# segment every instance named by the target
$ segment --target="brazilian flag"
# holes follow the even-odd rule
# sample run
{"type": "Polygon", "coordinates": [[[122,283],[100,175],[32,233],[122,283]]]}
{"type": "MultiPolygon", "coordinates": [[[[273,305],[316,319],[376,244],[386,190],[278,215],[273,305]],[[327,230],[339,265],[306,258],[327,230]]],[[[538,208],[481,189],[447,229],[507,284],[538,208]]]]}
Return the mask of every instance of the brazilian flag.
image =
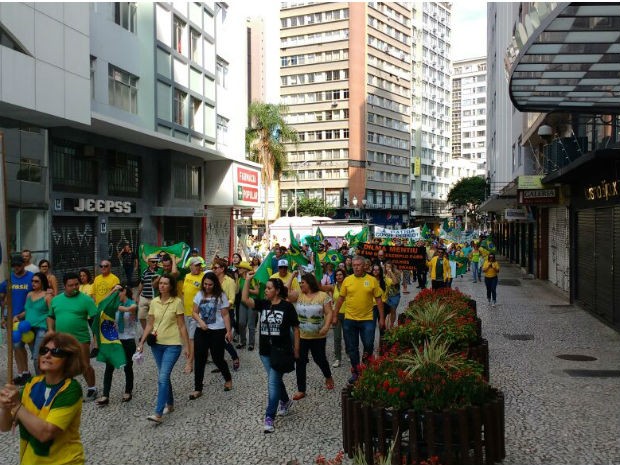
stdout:
{"type": "Polygon", "coordinates": [[[368,227],[363,227],[361,231],[357,235],[352,235],[350,231],[345,235],[345,239],[347,239],[350,247],[357,247],[361,243],[367,242],[368,236],[368,227]]]}
{"type": "Polygon", "coordinates": [[[323,242],[325,238],[319,226],[317,229],[314,237],[317,243],[318,244],[324,243],[323,242]]]}
{"type": "Polygon", "coordinates": [[[264,294],[265,286],[268,280],[273,273],[271,266],[272,259],[274,255],[274,252],[270,252],[261,263],[254,276],[254,280],[258,283],[260,287],[259,294],[259,298],[264,299],[264,294]]]}
{"type": "Polygon", "coordinates": [[[424,239],[428,239],[430,236],[430,230],[427,225],[426,223],[425,223],[422,228],[420,233],[422,238],[424,239]]]}
{"type": "Polygon", "coordinates": [[[338,263],[344,262],[345,258],[342,254],[335,250],[331,250],[326,253],[326,255],[324,261],[333,263],[335,265],[340,264],[338,263]]]}
{"type": "Polygon", "coordinates": [[[181,270],[189,256],[191,249],[189,245],[183,242],[179,242],[170,246],[155,246],[147,244],[140,244],[139,253],[140,273],[142,273],[148,266],[147,260],[149,255],[156,254],[160,256],[167,254],[176,261],[178,269],[181,270]]]}
{"type": "Polygon", "coordinates": [[[302,252],[301,247],[295,237],[292,229],[289,225],[290,242],[288,256],[289,254],[290,259],[300,265],[305,266],[309,263],[308,259],[304,256],[302,252]]]}
{"type": "Polygon", "coordinates": [[[123,347],[119,339],[119,334],[115,322],[115,317],[120,301],[119,292],[114,292],[99,303],[98,307],[99,313],[94,319],[92,327],[93,333],[98,342],[99,352],[97,356],[97,360],[105,363],[109,363],[117,369],[126,365],[126,359],[123,347]]]}

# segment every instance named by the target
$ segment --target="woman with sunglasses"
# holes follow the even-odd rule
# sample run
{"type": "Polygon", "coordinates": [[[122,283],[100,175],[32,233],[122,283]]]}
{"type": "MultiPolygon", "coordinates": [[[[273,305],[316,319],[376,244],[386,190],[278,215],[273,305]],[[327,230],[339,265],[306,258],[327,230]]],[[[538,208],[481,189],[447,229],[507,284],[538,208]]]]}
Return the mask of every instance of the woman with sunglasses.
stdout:
{"type": "Polygon", "coordinates": [[[50,304],[53,296],[48,292],[49,284],[46,275],[41,272],[36,272],[32,278],[32,290],[27,294],[25,306],[25,320],[29,322],[35,337],[33,341],[29,344],[36,374],[39,374],[38,357],[38,352],[42,341],[47,331],[47,318],[50,304]]]}
{"type": "Polygon", "coordinates": [[[214,363],[222,374],[225,380],[224,391],[230,391],[232,387],[232,378],[228,365],[224,359],[224,345],[232,340],[232,330],[229,314],[230,306],[229,301],[216,275],[212,272],[206,272],[202,279],[200,291],[195,295],[193,309],[193,317],[197,324],[194,340],[194,392],[189,395],[189,400],[194,400],[202,396],[204,373],[207,356],[210,351],[214,363]]]}
{"type": "Polygon", "coordinates": [[[142,353],[144,342],[149,338],[154,339],[151,348],[158,370],[158,383],[157,398],[154,413],[146,419],[160,425],[164,414],[174,412],[174,400],[171,379],[171,373],[183,350],[185,358],[189,358],[189,337],[185,323],[183,302],[177,295],[177,284],[175,278],[168,274],[164,274],[158,281],[158,287],[159,295],[151,301],[145,329],[136,350],[142,353]]]}
{"type": "Polygon", "coordinates": [[[249,284],[256,273],[248,272],[242,292],[242,301],[246,306],[259,312],[259,355],[268,377],[268,401],[264,421],[264,433],[271,433],[275,431],[274,422],[276,415],[285,416],[292,405],[292,401],[289,397],[283,382],[283,373],[274,369],[270,363],[271,347],[279,347],[293,352],[295,358],[299,359],[300,345],[299,321],[294,306],[286,300],[288,296],[288,290],[280,278],[270,278],[267,282],[265,288],[265,299],[251,299],[249,291],[249,284]]]}
{"type": "MultiPolygon", "coordinates": [[[[118,331],[118,336],[124,350],[126,362],[125,366],[123,367],[125,376],[125,390],[121,402],[127,402],[132,400],[132,394],[134,381],[133,364],[132,357],[136,351],[136,318],[137,306],[136,302],[132,300],[132,291],[130,285],[123,285],[119,292],[120,302],[115,317],[116,324],[118,331]]],[[[103,384],[103,395],[95,401],[96,405],[102,407],[108,405],[114,370],[114,366],[106,361],[103,384]]],[[[116,285],[112,292],[119,287],[116,285]]]]}
{"type": "Polygon", "coordinates": [[[6,385],[0,392],[0,431],[9,431],[13,425],[18,425],[20,430],[20,464],[26,465],[31,464],[77,465],[84,463],[84,454],[80,434],[80,424],[82,408],[82,390],[79,382],[72,378],[83,372],[80,343],[72,336],[64,333],[51,333],[43,338],[39,353],[39,369],[42,374],[31,379],[20,392],[15,385],[6,385]]]}
{"type": "Polygon", "coordinates": [[[53,296],[58,295],[58,282],[56,278],[51,271],[51,265],[49,261],[45,259],[41,259],[38,264],[40,272],[44,273],[46,276],[49,284],[49,288],[53,291],[53,296]]]}

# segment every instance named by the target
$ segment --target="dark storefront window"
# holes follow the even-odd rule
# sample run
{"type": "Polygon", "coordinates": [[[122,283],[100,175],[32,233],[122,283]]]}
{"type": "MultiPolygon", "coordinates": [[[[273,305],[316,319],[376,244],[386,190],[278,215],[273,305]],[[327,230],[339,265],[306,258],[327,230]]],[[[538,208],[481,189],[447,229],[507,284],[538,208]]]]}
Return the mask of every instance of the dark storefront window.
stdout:
{"type": "Polygon", "coordinates": [[[113,152],[109,158],[108,163],[108,191],[110,195],[132,197],[140,197],[141,193],[141,163],[139,157],[119,152],[113,152]]]}
{"type": "Polygon", "coordinates": [[[83,146],[66,141],[53,141],[51,145],[51,159],[52,185],[54,190],[61,191],[84,193],[97,193],[97,184],[96,175],[97,169],[95,157],[86,154],[83,146]]]}
{"type": "Polygon", "coordinates": [[[200,199],[201,187],[201,168],[198,166],[179,164],[173,167],[174,189],[174,198],[181,199],[196,200],[200,199]]]}

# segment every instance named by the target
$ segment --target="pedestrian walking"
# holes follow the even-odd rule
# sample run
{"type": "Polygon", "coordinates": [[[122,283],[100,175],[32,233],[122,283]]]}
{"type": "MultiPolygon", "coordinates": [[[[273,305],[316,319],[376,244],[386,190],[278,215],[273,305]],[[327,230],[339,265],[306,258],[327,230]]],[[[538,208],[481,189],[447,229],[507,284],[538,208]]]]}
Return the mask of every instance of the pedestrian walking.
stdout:
{"type": "Polygon", "coordinates": [[[482,271],[485,277],[485,282],[487,293],[487,297],[488,303],[495,307],[497,299],[496,291],[498,280],[498,276],[500,269],[499,263],[496,260],[495,255],[491,253],[483,264],[482,271]]]}
{"type": "Polygon", "coordinates": [[[480,249],[478,244],[474,243],[472,250],[469,254],[469,259],[471,264],[471,268],[473,277],[473,282],[475,283],[481,281],[481,273],[480,266],[481,254],[480,249]]]}
{"type": "MultiPolygon", "coordinates": [[[[236,349],[242,349],[247,346],[247,351],[254,351],[257,316],[255,312],[244,304],[239,295],[239,315],[238,326],[240,339],[236,349]]],[[[242,290],[246,282],[248,272],[253,271],[252,266],[247,261],[243,261],[238,265],[239,277],[239,289],[242,290]]],[[[252,280],[249,291],[251,299],[259,296],[259,286],[252,280]]]]}
{"type": "Polygon", "coordinates": [[[433,290],[444,288],[451,278],[451,270],[449,261],[445,254],[445,250],[443,247],[439,247],[435,255],[427,263],[431,276],[431,284],[433,290]]]}
{"type": "Polygon", "coordinates": [[[138,257],[132,249],[129,243],[125,242],[120,250],[117,255],[120,262],[123,268],[126,277],[126,281],[129,285],[133,285],[134,281],[133,277],[134,273],[134,270],[138,269],[138,257]]]}
{"type": "Polygon", "coordinates": [[[155,295],[157,281],[162,274],[158,266],[159,262],[159,258],[157,254],[152,254],[147,257],[148,266],[142,274],[137,293],[138,295],[138,318],[143,330],[146,326],[147,318],[151,302],[155,295]]]}
{"type": "Polygon", "coordinates": [[[184,368],[184,373],[191,373],[193,369],[194,357],[194,340],[197,323],[193,316],[194,306],[194,299],[201,289],[201,285],[204,274],[202,270],[203,260],[199,257],[191,257],[188,262],[190,273],[186,274],[183,281],[182,291],[185,314],[185,323],[187,328],[189,339],[189,355],[184,368]]]}
{"type": "Polygon", "coordinates": [[[38,360],[39,356],[38,354],[41,343],[47,331],[47,317],[52,298],[51,292],[48,292],[49,286],[47,279],[44,273],[38,272],[31,278],[32,286],[32,290],[28,293],[24,307],[25,313],[25,319],[30,325],[31,330],[34,334],[34,339],[29,344],[35,372],[38,376],[40,374],[38,360]]]}

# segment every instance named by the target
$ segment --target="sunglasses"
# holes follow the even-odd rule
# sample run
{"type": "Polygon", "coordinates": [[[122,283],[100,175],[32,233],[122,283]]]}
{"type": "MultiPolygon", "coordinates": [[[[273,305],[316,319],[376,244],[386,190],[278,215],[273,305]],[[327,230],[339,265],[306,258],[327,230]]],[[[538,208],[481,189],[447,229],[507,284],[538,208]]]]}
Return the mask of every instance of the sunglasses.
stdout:
{"type": "Polygon", "coordinates": [[[107,264],[100,264],[99,267],[102,268],[108,268],[111,266],[107,264]]]}
{"type": "Polygon", "coordinates": [[[69,357],[70,353],[62,349],[54,347],[55,348],[51,348],[44,346],[39,349],[39,354],[40,356],[44,356],[49,353],[50,353],[52,357],[57,358],[64,358],[69,357]]]}

